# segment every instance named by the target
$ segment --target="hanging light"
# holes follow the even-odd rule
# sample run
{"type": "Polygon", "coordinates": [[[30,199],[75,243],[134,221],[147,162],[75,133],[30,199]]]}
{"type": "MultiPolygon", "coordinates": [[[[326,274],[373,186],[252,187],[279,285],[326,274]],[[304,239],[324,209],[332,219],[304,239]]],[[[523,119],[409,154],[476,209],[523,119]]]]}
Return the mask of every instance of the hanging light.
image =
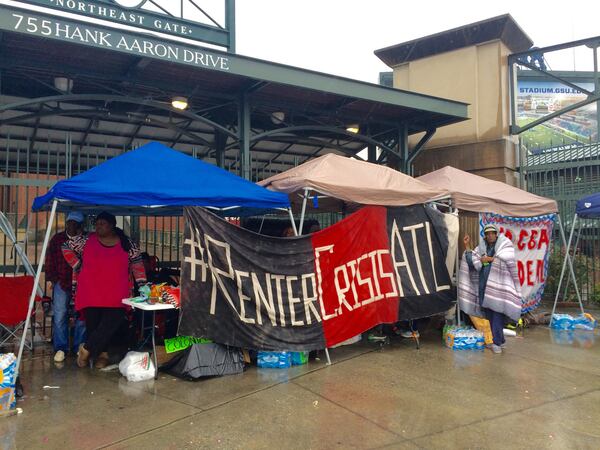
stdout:
{"type": "Polygon", "coordinates": [[[175,108],[180,110],[184,110],[187,109],[188,105],[188,100],[186,97],[178,96],[177,96],[172,98],[172,100],[171,105],[175,108]]]}
{"type": "Polygon", "coordinates": [[[350,132],[351,133],[357,134],[359,131],[359,125],[357,124],[353,124],[348,126],[347,125],[346,131],[350,132]]]}
{"type": "Polygon", "coordinates": [[[284,122],[285,118],[285,112],[281,111],[276,111],[272,113],[271,114],[271,121],[275,124],[280,124],[284,122]]]}
{"type": "Polygon", "coordinates": [[[69,78],[65,77],[55,77],[54,80],[54,87],[58,90],[62,92],[67,93],[71,92],[73,87],[73,80],[69,78]]]}

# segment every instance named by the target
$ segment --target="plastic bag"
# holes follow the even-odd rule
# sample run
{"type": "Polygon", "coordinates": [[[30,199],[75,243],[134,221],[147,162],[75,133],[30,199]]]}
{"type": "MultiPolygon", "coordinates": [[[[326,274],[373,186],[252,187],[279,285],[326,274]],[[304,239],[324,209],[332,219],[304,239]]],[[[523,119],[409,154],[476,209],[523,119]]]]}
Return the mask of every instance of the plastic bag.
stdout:
{"type": "Polygon", "coordinates": [[[163,289],[168,285],[165,283],[161,283],[159,284],[153,284],[150,289],[150,299],[155,299],[156,302],[160,301],[160,299],[163,289]]]}
{"type": "Polygon", "coordinates": [[[148,283],[139,287],[139,291],[140,297],[144,299],[144,301],[148,299],[150,297],[151,287],[151,283],[148,283]]]}
{"type": "Polygon", "coordinates": [[[588,313],[583,313],[585,314],[581,314],[573,320],[573,325],[574,329],[579,329],[589,331],[593,331],[596,326],[596,319],[592,315],[588,313]]]}
{"type": "Polygon", "coordinates": [[[493,344],[493,338],[490,324],[488,320],[486,319],[473,316],[469,316],[475,328],[483,333],[484,337],[485,344],[489,345],[493,344]]]}
{"type": "Polygon", "coordinates": [[[302,352],[291,352],[291,359],[292,365],[300,365],[307,364],[308,362],[309,352],[304,351],[302,352]]]}
{"type": "Polygon", "coordinates": [[[126,377],[128,381],[143,381],[153,379],[156,373],[156,370],[148,352],[137,352],[129,351],[119,364],[119,370],[122,375],[126,377]]]}
{"type": "Polygon", "coordinates": [[[165,286],[162,291],[161,298],[163,303],[168,303],[172,304],[176,308],[180,308],[180,287],[175,287],[165,286]]]}

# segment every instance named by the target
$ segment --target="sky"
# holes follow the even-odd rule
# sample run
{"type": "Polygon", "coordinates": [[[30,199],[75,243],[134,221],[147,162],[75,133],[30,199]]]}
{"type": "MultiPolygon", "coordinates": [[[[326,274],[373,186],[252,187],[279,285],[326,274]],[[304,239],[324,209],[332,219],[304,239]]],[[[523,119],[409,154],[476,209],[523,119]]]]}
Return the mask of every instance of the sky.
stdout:
{"type": "MultiPolygon", "coordinates": [[[[577,9],[566,2],[530,0],[476,1],[469,0],[439,1],[424,0],[412,1],[389,0],[236,0],[236,53],[369,82],[377,83],[379,71],[391,70],[373,54],[375,50],[503,14],[509,12],[538,48],[600,35],[600,1],[585,0],[576,3],[577,9]]],[[[548,55],[551,69],[573,70],[573,50],[548,55]]],[[[575,69],[580,70],[592,70],[592,52],[588,48],[575,51],[575,69]]]]}

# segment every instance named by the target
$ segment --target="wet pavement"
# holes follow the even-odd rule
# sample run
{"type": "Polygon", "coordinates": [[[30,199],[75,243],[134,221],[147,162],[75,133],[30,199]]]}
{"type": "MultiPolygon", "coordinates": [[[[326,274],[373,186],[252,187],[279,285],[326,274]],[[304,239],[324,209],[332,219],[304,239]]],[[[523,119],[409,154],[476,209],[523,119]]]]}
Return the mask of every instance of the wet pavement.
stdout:
{"type": "Polygon", "coordinates": [[[191,382],[160,374],[158,381],[129,383],[116,372],[107,373],[77,368],[74,359],[68,358],[62,367],[54,365],[51,354],[37,348],[35,356],[26,361],[22,376],[27,396],[17,405],[25,411],[18,416],[0,419],[0,448],[58,448],[62,449],[95,448],[211,448],[284,448],[288,449],[373,448],[407,449],[422,448],[517,448],[600,449],[600,332],[555,333],[544,327],[526,329],[525,337],[509,338],[507,350],[501,355],[471,351],[455,352],[442,346],[439,332],[431,330],[422,335],[420,350],[416,349],[412,340],[394,340],[383,348],[366,342],[331,350],[333,366],[325,366],[323,359],[287,370],[249,368],[244,374],[191,382]]]}

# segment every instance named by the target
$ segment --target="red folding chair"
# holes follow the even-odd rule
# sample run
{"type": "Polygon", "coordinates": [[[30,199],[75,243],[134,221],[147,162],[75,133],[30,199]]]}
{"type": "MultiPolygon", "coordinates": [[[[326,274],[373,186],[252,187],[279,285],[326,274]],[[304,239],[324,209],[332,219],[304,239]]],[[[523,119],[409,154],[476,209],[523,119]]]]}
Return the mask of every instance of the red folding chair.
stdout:
{"type": "MultiPolygon", "coordinates": [[[[17,333],[21,330],[25,332],[24,328],[29,307],[29,301],[34,283],[34,277],[27,275],[25,276],[8,276],[0,277],[0,346],[4,345],[7,341],[17,337],[17,333]]],[[[33,342],[35,326],[35,320],[33,320],[35,313],[35,307],[32,311],[31,330],[31,340],[29,344],[25,341],[25,346],[33,351],[33,342]]],[[[40,297],[36,296],[36,301],[41,301],[40,297]]]]}

